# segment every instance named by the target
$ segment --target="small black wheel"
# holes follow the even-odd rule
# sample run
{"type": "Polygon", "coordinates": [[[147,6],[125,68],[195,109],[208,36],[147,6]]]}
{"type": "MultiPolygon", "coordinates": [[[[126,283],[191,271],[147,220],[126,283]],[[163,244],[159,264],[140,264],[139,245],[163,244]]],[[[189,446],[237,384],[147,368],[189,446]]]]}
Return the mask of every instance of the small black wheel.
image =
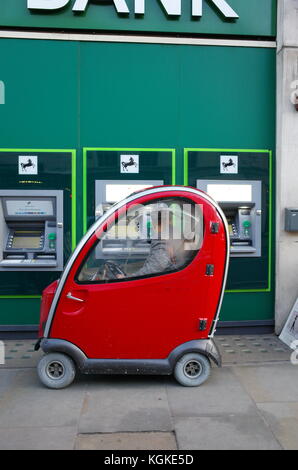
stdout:
{"type": "Polygon", "coordinates": [[[49,353],[42,357],[39,362],[37,367],[38,375],[42,383],[47,387],[53,389],[61,389],[66,387],[72,383],[75,377],[76,372],[76,368],[73,360],[64,354],[60,353],[49,353]]]}
{"type": "Polygon", "coordinates": [[[177,362],[175,366],[174,373],[175,378],[181,385],[186,386],[198,386],[205,382],[208,378],[211,371],[211,367],[209,359],[205,356],[201,354],[197,353],[188,353],[181,357],[177,362]]]}

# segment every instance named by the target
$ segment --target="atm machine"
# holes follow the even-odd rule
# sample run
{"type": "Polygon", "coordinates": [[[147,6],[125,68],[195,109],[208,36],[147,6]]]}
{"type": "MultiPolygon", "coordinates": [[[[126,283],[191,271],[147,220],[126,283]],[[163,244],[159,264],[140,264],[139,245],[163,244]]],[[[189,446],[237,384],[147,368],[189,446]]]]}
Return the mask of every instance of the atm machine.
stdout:
{"type": "Polygon", "coordinates": [[[230,238],[230,253],[232,257],[261,257],[261,244],[262,186],[262,181],[232,180],[197,180],[197,188],[207,192],[211,197],[217,201],[223,210],[228,221],[230,238]]]}
{"type": "MultiPolygon", "coordinates": [[[[137,209],[129,215],[133,219],[129,226],[129,233],[127,233],[127,227],[124,221],[123,229],[125,233],[121,234],[121,225],[117,224],[117,234],[110,233],[110,237],[103,240],[102,244],[98,248],[96,256],[101,259],[126,259],[129,254],[133,260],[145,260],[150,251],[150,231],[152,226],[150,214],[143,210],[138,214],[137,209]]],[[[105,213],[111,206],[133,193],[143,189],[155,186],[161,186],[165,183],[161,180],[152,180],[148,181],[140,180],[97,180],[95,183],[95,218],[97,219],[105,213]]]]}
{"type": "Polygon", "coordinates": [[[0,190],[0,271],[61,271],[63,267],[63,191],[49,190],[0,190]]]}

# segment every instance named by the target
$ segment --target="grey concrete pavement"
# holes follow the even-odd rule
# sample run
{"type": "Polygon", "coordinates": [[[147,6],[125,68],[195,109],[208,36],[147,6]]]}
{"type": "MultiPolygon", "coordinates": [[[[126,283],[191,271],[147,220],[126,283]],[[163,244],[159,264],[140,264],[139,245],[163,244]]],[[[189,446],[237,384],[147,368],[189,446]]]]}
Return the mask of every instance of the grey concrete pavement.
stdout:
{"type": "Polygon", "coordinates": [[[282,363],[242,366],[228,366],[221,369],[213,368],[211,378],[199,388],[188,388],[180,386],[172,377],[112,376],[79,377],[69,388],[62,390],[48,390],[40,384],[34,368],[0,369],[0,449],[142,449],[171,449],[176,448],[182,450],[209,449],[298,449],[298,367],[289,362],[282,363]]]}
{"type": "Polygon", "coordinates": [[[138,377],[133,376],[127,377],[114,377],[98,376],[88,381],[88,387],[84,395],[84,401],[78,427],[80,433],[95,433],[161,431],[171,431],[173,428],[172,418],[170,413],[165,384],[163,379],[159,377],[138,377]],[[97,421],[95,416],[100,417],[97,421]]]}
{"type": "Polygon", "coordinates": [[[195,418],[183,419],[178,419],[175,426],[177,439],[180,450],[203,450],[207,449],[212,450],[280,450],[281,446],[269,428],[257,414],[253,413],[250,415],[228,414],[217,416],[195,418]]]}

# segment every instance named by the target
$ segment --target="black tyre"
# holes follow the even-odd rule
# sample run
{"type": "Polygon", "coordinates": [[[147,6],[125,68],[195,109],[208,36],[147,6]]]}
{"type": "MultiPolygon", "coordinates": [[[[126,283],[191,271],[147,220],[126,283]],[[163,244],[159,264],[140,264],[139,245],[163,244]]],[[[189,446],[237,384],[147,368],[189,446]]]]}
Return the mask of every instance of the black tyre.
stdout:
{"type": "Polygon", "coordinates": [[[37,368],[38,375],[42,383],[47,387],[53,389],[61,389],[66,387],[72,383],[75,377],[76,373],[76,369],[74,361],[70,358],[64,354],[60,353],[49,353],[42,357],[39,362],[37,368]]]}
{"type": "Polygon", "coordinates": [[[205,356],[201,354],[197,353],[188,353],[181,357],[177,362],[175,366],[174,373],[175,378],[181,385],[186,386],[198,386],[205,382],[208,378],[211,371],[211,367],[209,359],[205,356]]]}

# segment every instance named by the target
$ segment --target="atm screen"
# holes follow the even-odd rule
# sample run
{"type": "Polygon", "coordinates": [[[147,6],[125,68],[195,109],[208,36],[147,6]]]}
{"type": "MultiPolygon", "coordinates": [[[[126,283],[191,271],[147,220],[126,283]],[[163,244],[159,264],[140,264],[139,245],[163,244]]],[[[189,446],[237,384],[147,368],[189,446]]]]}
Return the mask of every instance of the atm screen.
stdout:
{"type": "Polygon", "coordinates": [[[42,248],[42,242],[41,238],[43,233],[39,231],[15,231],[13,237],[12,243],[11,244],[11,248],[14,249],[37,249],[42,248]]]}
{"type": "Polygon", "coordinates": [[[6,205],[7,215],[11,217],[13,216],[16,217],[22,216],[23,217],[40,217],[53,216],[54,212],[53,201],[50,199],[19,199],[15,198],[13,199],[6,199],[6,205]]]}
{"type": "Polygon", "coordinates": [[[252,202],[252,185],[248,184],[207,184],[207,193],[213,197],[216,201],[221,202],[252,202]]]}
{"type": "Polygon", "coordinates": [[[139,191],[143,189],[153,187],[153,185],[151,184],[107,184],[106,187],[106,201],[110,203],[114,203],[120,201],[125,198],[127,197],[134,192],[139,191]]]}

